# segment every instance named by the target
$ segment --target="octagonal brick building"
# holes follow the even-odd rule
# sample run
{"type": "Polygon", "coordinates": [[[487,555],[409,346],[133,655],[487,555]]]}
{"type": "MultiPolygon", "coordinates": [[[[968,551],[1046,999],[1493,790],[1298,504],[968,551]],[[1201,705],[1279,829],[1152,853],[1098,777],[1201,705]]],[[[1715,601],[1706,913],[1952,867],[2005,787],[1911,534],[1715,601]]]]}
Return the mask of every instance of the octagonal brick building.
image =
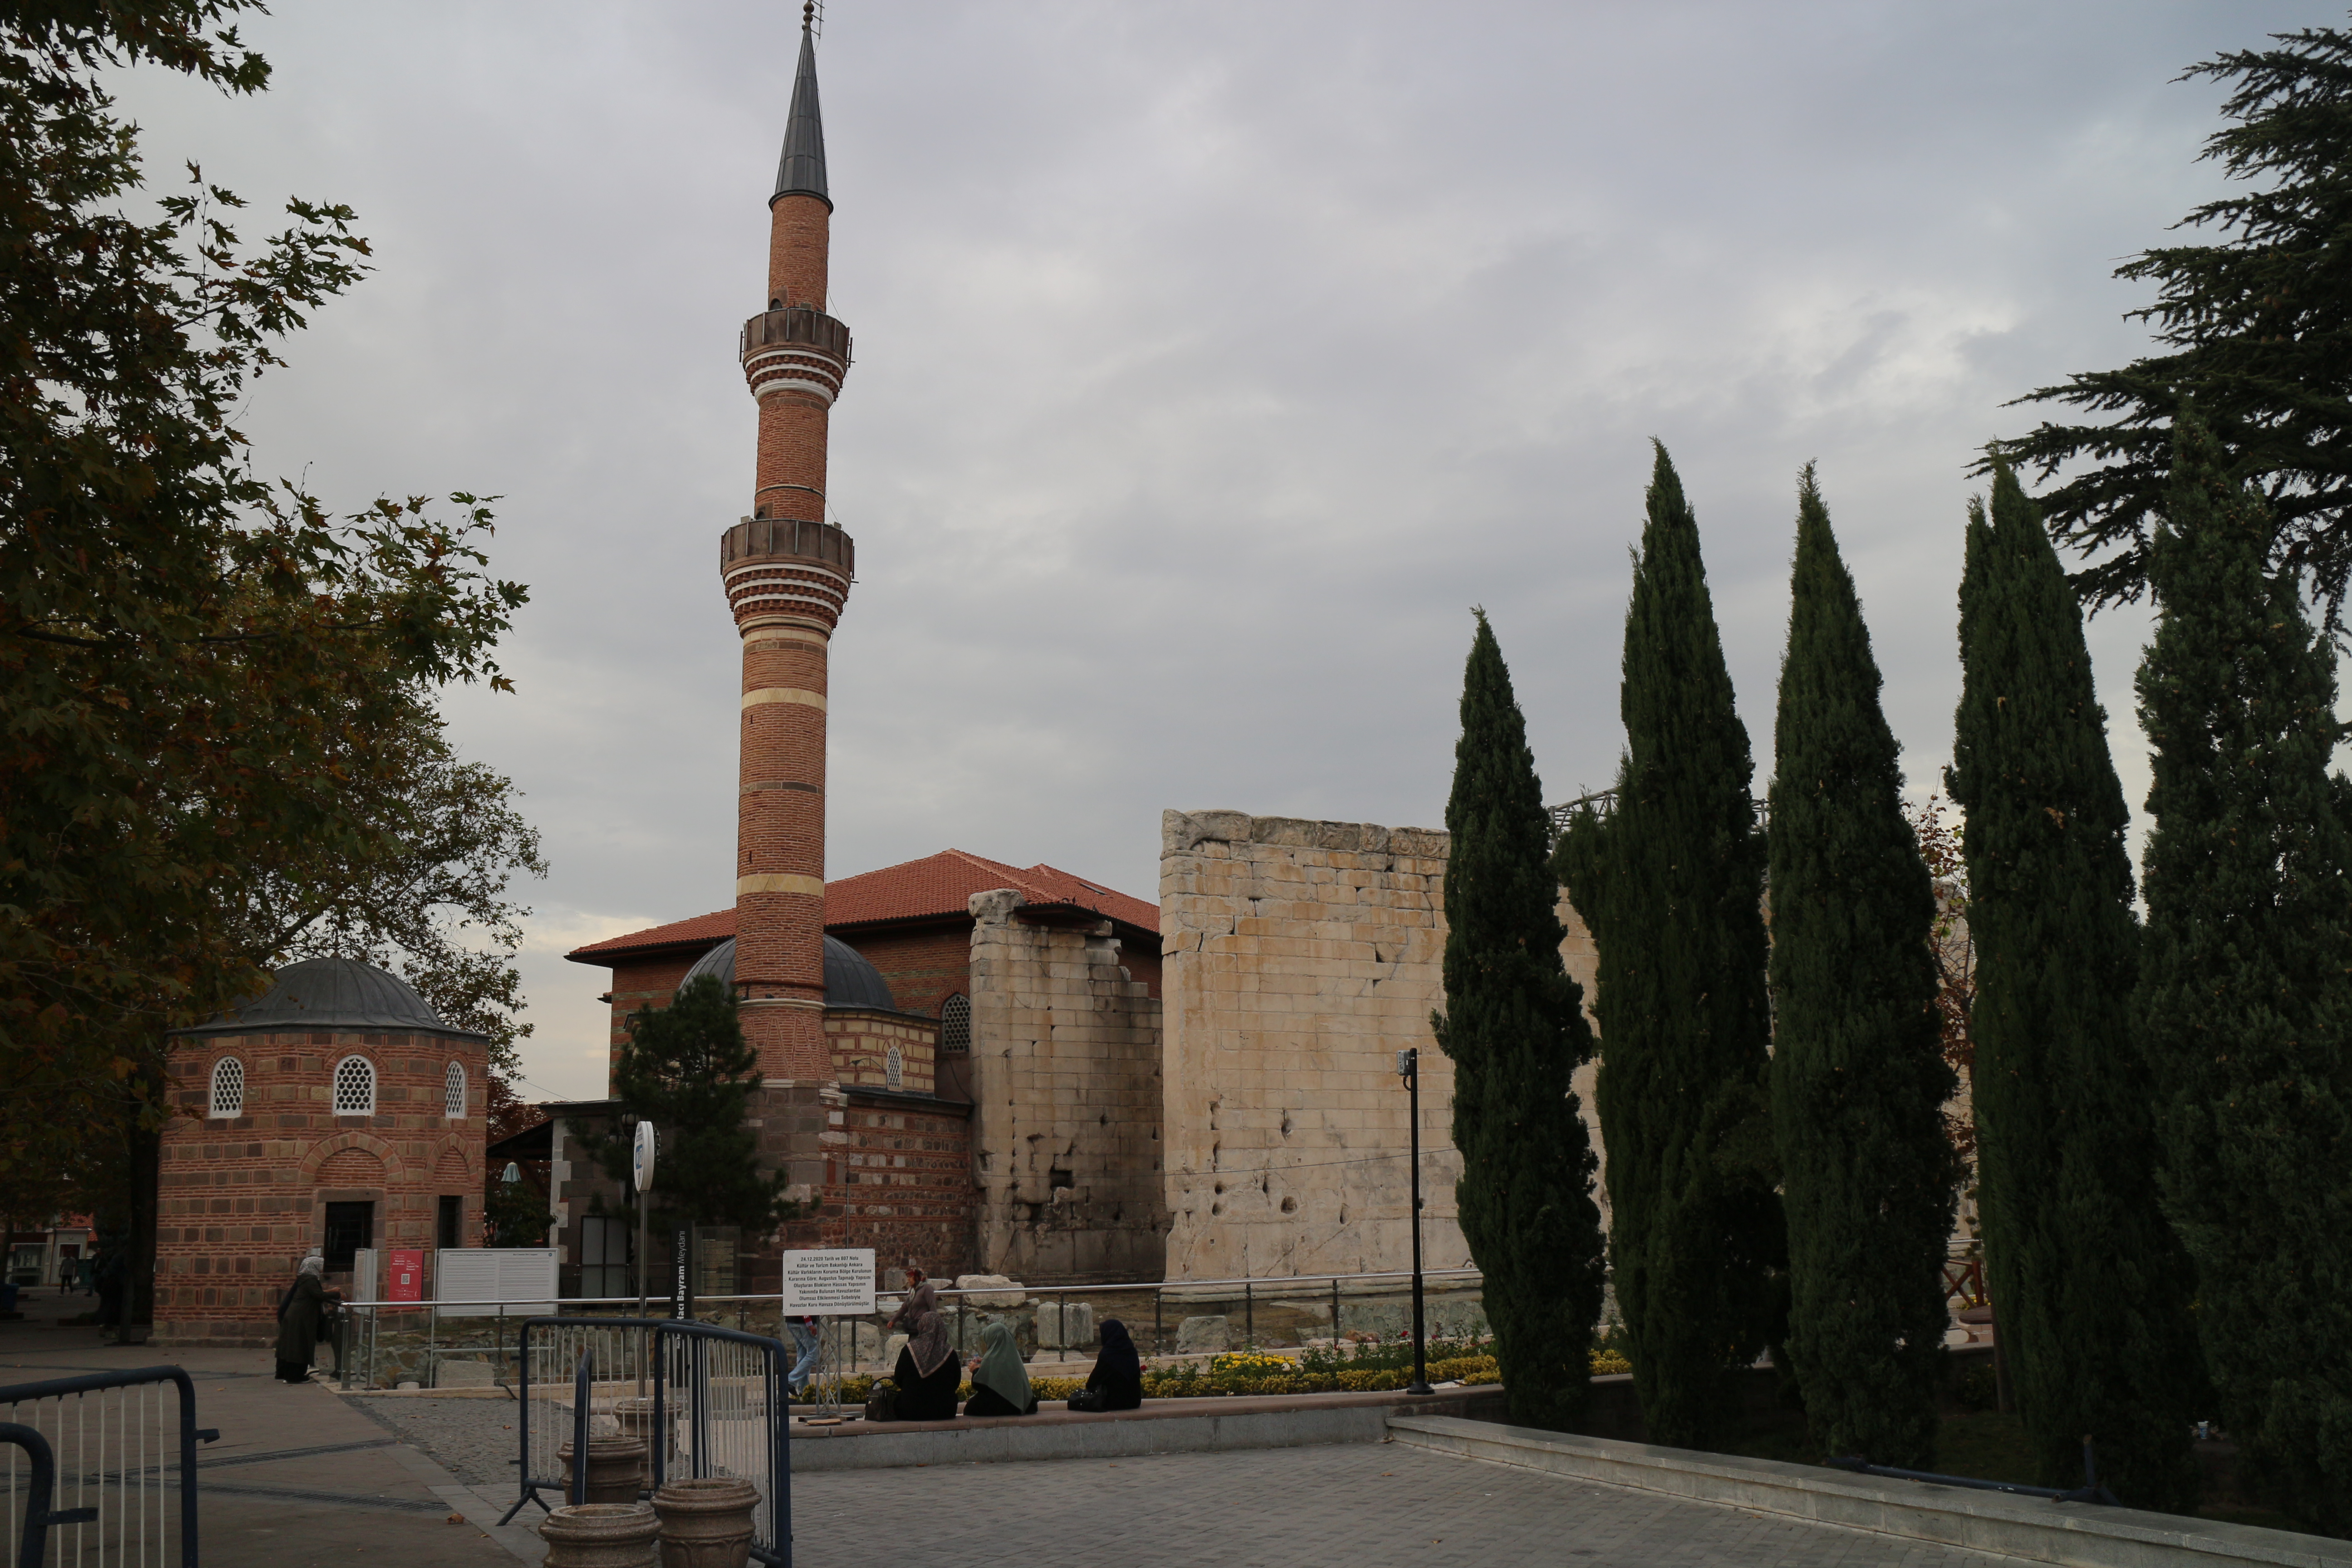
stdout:
{"type": "Polygon", "coordinates": [[[315,1249],[326,1256],[328,1286],[349,1290],[355,1249],[414,1248],[424,1253],[423,1297],[431,1299],[436,1249],[481,1245],[487,1046],[483,1036],[447,1026],[413,988],[388,972],[351,959],[319,957],[281,967],[266,994],[232,1014],[172,1036],[168,1058],[173,1116],[162,1136],[154,1322],[159,1342],[259,1344],[274,1339],[276,1301],[303,1257],[315,1249]]]}

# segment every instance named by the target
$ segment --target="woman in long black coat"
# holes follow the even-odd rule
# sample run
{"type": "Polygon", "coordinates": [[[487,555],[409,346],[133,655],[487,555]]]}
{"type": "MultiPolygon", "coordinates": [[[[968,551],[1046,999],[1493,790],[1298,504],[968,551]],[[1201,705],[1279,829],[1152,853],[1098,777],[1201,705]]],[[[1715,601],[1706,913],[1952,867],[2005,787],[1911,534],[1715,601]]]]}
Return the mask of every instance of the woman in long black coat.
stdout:
{"type": "Polygon", "coordinates": [[[278,1310],[279,1326],[276,1349],[277,1378],[289,1384],[305,1383],[320,1336],[320,1327],[330,1301],[341,1298],[322,1287],[323,1259],[315,1255],[302,1259],[297,1278],[281,1300],[278,1310]]]}
{"type": "Polygon", "coordinates": [[[938,1310],[935,1288],[924,1281],[911,1295],[889,1325],[893,1331],[905,1331],[910,1337],[899,1352],[892,1376],[897,1388],[895,1420],[942,1420],[955,1417],[962,1369],[950,1339],[943,1315],[938,1310]]]}

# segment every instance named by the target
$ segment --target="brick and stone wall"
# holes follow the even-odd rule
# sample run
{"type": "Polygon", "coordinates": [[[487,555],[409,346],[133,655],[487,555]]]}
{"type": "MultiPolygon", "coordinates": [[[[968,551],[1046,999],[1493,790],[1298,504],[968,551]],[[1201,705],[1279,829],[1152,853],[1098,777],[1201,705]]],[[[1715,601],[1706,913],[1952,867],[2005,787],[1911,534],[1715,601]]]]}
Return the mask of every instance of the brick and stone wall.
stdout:
{"type": "Polygon", "coordinates": [[[868,960],[886,981],[899,1009],[937,1019],[942,1003],[951,994],[970,994],[971,921],[967,916],[946,921],[833,933],[868,960]]]}
{"type": "Polygon", "coordinates": [[[977,1244],[980,1268],[1034,1283],[1157,1278],[1162,1259],[1160,1005],[1127,969],[1109,922],[1044,923],[1023,918],[1021,895],[1005,889],[971,898],[973,1155],[978,1186],[977,1244]]]}
{"type": "Polygon", "coordinates": [[[835,1082],[845,1088],[869,1088],[928,1096],[934,1092],[934,1063],[938,1029],[936,1021],[897,1012],[867,1008],[828,1007],[824,1020],[832,1052],[835,1082]],[[898,1081],[891,1080],[892,1053],[897,1053],[898,1081]]]}
{"type": "MultiPolygon", "coordinates": [[[[1444,878],[1449,842],[1444,832],[1208,812],[1163,814],[1161,904],[1166,1001],[1165,1104],[1168,1279],[1211,1279],[1400,1269],[1410,1266],[1407,1096],[1394,1068],[1399,1049],[1421,1048],[1425,1258],[1431,1268],[1460,1267],[1469,1259],[1454,1215],[1453,1186],[1461,1168],[1450,1139],[1452,1068],[1431,1036],[1430,1014],[1443,1007],[1444,878]]],[[[1590,1000],[1596,953],[1589,934],[1563,897],[1564,961],[1590,1000]]],[[[1575,1079],[1597,1151],[1590,1064],[1575,1079]]]]}
{"type": "MultiPolygon", "coordinates": [[[[379,1250],[409,1247],[425,1252],[425,1295],[431,1297],[438,1199],[448,1194],[462,1199],[461,1246],[480,1245],[486,1050],[479,1039],[427,1035],[307,1032],[175,1038],[167,1061],[174,1116],[163,1131],[160,1163],[155,1321],[158,1342],[260,1344],[274,1339],[276,1302],[303,1257],[322,1245],[326,1203],[355,1200],[374,1205],[373,1245],[379,1250]],[[367,1115],[333,1113],[331,1079],[337,1063],[351,1056],[365,1057],[376,1069],[375,1111],[367,1115]],[[209,1116],[214,1068],[224,1057],[236,1057],[244,1068],[243,1111],[233,1117],[209,1116]],[[446,1116],[445,1075],[451,1061],[461,1063],[468,1085],[464,1117],[446,1116]]],[[[347,1290],[351,1277],[340,1273],[327,1283],[347,1290]]]]}

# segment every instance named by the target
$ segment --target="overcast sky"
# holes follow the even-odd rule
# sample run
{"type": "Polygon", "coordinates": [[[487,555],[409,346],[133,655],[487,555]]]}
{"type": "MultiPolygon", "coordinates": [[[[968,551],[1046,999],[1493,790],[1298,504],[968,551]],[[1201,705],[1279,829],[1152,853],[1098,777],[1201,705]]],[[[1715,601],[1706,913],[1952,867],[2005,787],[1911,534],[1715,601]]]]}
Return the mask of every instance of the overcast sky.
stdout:
{"type": "MultiPolygon", "coordinates": [[[[1607,784],[1618,755],[1617,655],[1653,435],[1668,443],[1696,508],[1727,647],[1765,783],[1799,465],[1812,458],[1864,599],[1914,790],[1937,784],[1958,691],[1954,605],[1971,453],[2030,422],[2007,398],[2142,350],[2123,312],[2148,296],[2109,272],[2222,183],[2195,159],[2222,91],[2171,79],[2189,62],[2344,12],[2290,0],[1957,3],[941,4],[835,0],[819,52],[834,200],[833,307],[855,332],[856,363],[834,416],[830,499],[862,568],[834,649],[828,869],[840,877],[955,847],[1023,866],[1041,860],[1156,899],[1159,814],[1168,806],[1441,826],[1472,604],[1488,609],[1510,663],[1549,799],[1607,784]]],[[[189,158],[255,203],[254,234],[289,194],[354,205],[379,271],[294,344],[245,416],[264,463],[352,510],[378,493],[499,493],[494,567],[532,591],[502,657],[520,690],[450,698],[462,747],[513,776],[546,840],[552,875],[530,889],[529,1081],[544,1095],[604,1094],[605,972],[560,961],[573,945],[730,903],[739,654],[715,570],[718,534],[749,508],[755,415],[733,348],[765,285],[766,211],[789,96],[797,4],[286,4],[245,29],[277,68],[268,95],[233,103],[151,70],[121,80],[160,184],[189,158]]],[[[2129,686],[2145,618],[2098,618],[2093,643],[2128,795],[2147,789],[2129,686]]]]}

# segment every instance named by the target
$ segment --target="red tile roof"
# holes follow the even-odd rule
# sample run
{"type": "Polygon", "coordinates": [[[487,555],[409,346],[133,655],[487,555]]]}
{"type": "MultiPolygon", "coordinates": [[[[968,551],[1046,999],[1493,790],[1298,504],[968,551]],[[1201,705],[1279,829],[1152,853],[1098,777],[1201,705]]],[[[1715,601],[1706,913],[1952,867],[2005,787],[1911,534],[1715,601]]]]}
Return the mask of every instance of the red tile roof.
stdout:
{"type": "MultiPolygon", "coordinates": [[[[826,883],[825,910],[827,930],[965,914],[971,895],[1007,887],[1022,893],[1030,905],[1083,910],[1155,933],[1160,930],[1157,906],[1046,865],[1020,868],[951,848],[920,859],[826,883]]],[[[675,947],[707,947],[736,933],[736,910],[729,909],[589,944],[566,954],[572,961],[594,965],[622,955],[675,947]]]]}
{"type": "Polygon", "coordinates": [[[574,962],[595,963],[599,960],[586,955],[606,956],[673,946],[708,947],[736,934],[736,910],[731,908],[584,945],[564,955],[574,962]]]}

